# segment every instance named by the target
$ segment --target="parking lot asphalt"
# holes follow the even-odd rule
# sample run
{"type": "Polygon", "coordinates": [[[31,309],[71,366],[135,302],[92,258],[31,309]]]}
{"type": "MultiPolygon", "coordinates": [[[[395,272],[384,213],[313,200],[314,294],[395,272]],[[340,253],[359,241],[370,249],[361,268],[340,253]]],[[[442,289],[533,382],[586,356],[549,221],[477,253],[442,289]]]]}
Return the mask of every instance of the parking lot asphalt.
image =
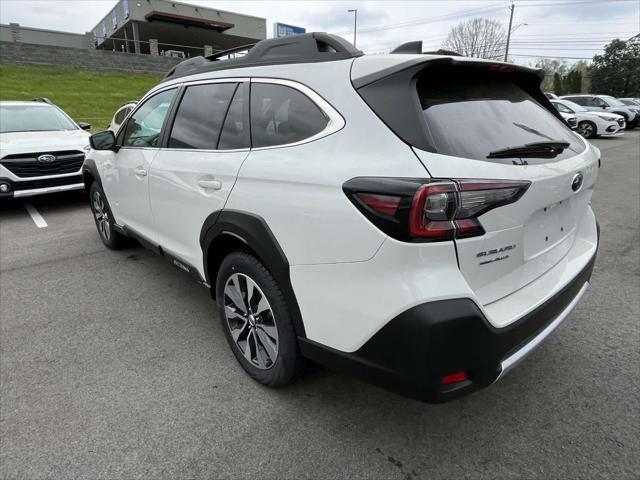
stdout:
{"type": "Polygon", "coordinates": [[[568,321],[521,365],[492,387],[451,403],[433,406],[404,398],[330,370],[314,368],[292,388],[272,391],[255,383],[241,370],[226,343],[209,292],[155,255],[139,247],[115,252],[102,247],[83,193],[29,199],[31,215],[22,201],[0,205],[0,467],[2,478],[394,478],[402,479],[477,478],[639,478],[640,466],[640,131],[634,130],[619,138],[594,140],[602,153],[602,168],[592,203],[601,224],[602,239],[591,288],[568,321]],[[38,227],[31,216],[35,210],[47,225],[38,227]]]}

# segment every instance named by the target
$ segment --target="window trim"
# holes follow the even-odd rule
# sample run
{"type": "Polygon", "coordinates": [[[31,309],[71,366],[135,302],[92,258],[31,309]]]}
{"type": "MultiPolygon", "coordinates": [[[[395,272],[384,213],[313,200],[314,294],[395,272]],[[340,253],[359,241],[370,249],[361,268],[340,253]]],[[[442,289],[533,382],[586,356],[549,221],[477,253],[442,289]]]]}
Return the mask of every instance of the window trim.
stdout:
{"type": "MultiPolygon", "coordinates": [[[[237,86],[234,94],[241,88],[243,88],[250,83],[250,78],[246,77],[225,77],[219,78],[191,81],[187,81],[177,84],[171,84],[179,87],[179,92],[176,98],[177,101],[168,116],[170,123],[170,128],[168,128],[166,137],[161,143],[161,149],[166,151],[177,152],[193,152],[216,153],[248,152],[252,149],[248,147],[237,149],[228,149],[224,150],[210,149],[196,149],[186,148],[168,147],[169,136],[174,124],[176,115],[185,92],[187,88],[192,86],[223,83],[236,84],[237,86]]],[[[220,135],[222,132],[226,118],[227,111],[223,120],[220,135]]],[[[247,112],[243,112],[246,121],[251,121],[248,117],[247,112]]],[[[234,100],[232,95],[231,101],[234,100]]],[[[245,91],[245,94],[249,93],[245,91]]]]}
{"type": "Polygon", "coordinates": [[[282,79],[265,77],[251,77],[251,84],[257,83],[281,85],[292,88],[303,94],[317,106],[328,118],[327,124],[323,130],[307,138],[291,143],[252,148],[251,151],[258,151],[290,147],[301,145],[312,142],[330,135],[339,131],[345,126],[345,121],[341,114],[321,96],[313,90],[305,85],[294,81],[282,79]]]}
{"type": "MultiPolygon", "coordinates": [[[[304,84],[290,80],[271,77],[220,77],[218,78],[203,79],[173,83],[163,88],[151,91],[140,100],[133,111],[129,115],[133,115],[136,109],[151,96],[173,88],[178,90],[168,114],[163,125],[163,137],[159,147],[121,147],[124,148],[157,148],[168,151],[216,153],[225,153],[259,151],[297,146],[312,142],[335,133],[343,129],[346,123],[343,117],[335,108],[316,92],[304,84]],[[254,83],[261,83],[282,85],[295,89],[311,100],[329,119],[324,129],[312,136],[296,142],[255,148],[251,146],[246,148],[222,150],[206,149],[191,149],[168,147],[168,133],[173,127],[177,110],[187,87],[197,85],[212,84],[216,83],[237,83],[238,87],[249,86],[254,83]]],[[[250,135],[250,146],[251,144],[251,117],[245,111],[245,118],[248,123],[250,135]]],[[[250,91],[247,104],[251,104],[250,91]]]]}
{"type": "MultiPolygon", "coordinates": [[[[170,111],[169,115],[170,125],[168,123],[166,136],[161,143],[161,148],[164,150],[182,152],[203,152],[207,153],[218,152],[236,152],[249,151],[249,147],[238,149],[228,149],[224,150],[212,149],[184,148],[174,147],[169,147],[169,142],[172,131],[174,127],[176,117],[185,94],[189,87],[200,85],[215,84],[231,84],[236,86],[233,92],[223,118],[222,123],[216,144],[218,144],[221,136],[230,106],[238,90],[248,84],[248,79],[241,79],[229,78],[227,79],[215,79],[203,81],[187,82],[180,84],[180,90],[177,96],[175,105],[170,111]]],[[[246,116],[246,112],[243,112],[243,116],[246,116]]]]}
{"type": "Polygon", "coordinates": [[[123,122],[119,127],[116,136],[116,146],[120,149],[153,150],[157,150],[161,149],[163,144],[168,121],[175,106],[176,100],[181,93],[181,85],[171,85],[166,88],[158,89],[147,93],[135,106],[129,113],[123,122]],[[126,126],[131,118],[137,111],[141,107],[149,100],[157,95],[173,89],[177,91],[173,98],[169,107],[167,114],[164,119],[161,127],[159,139],[159,146],[153,147],[144,147],[128,146],[118,144],[118,140],[124,141],[124,136],[126,133],[126,126]],[[122,138],[119,137],[122,130],[122,138]]]}
{"type": "MultiPolygon", "coordinates": [[[[172,84],[170,88],[177,88],[181,89],[176,96],[177,103],[174,105],[179,106],[186,88],[195,85],[206,85],[212,83],[237,83],[239,89],[255,83],[265,83],[279,85],[292,88],[303,94],[316,105],[329,120],[324,128],[316,134],[296,142],[264,147],[250,147],[225,150],[218,150],[168,147],[168,137],[161,144],[161,149],[173,152],[194,152],[217,153],[250,152],[280,148],[292,147],[315,141],[333,134],[343,129],[345,125],[345,121],[341,114],[328,102],[312,89],[301,83],[280,78],[266,77],[221,77],[202,80],[195,80],[172,84]]],[[[177,108],[173,108],[168,116],[172,129],[177,108]]],[[[245,113],[245,119],[251,129],[251,115],[245,113]]],[[[251,106],[251,95],[249,94],[247,103],[251,106]]],[[[251,141],[251,130],[249,138],[251,141]]]]}

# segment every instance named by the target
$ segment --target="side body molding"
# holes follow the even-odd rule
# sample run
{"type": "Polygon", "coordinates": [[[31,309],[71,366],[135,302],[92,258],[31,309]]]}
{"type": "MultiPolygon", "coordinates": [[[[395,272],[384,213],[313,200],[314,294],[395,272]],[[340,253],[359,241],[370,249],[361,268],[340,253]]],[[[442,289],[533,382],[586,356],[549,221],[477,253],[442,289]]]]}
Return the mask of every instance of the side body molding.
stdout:
{"type": "MultiPolygon", "coordinates": [[[[233,237],[245,243],[249,249],[253,250],[273,276],[280,287],[290,310],[297,336],[302,338],[306,338],[304,326],[299,308],[290,279],[289,262],[273,233],[263,218],[247,212],[234,210],[218,210],[207,217],[203,225],[200,236],[200,244],[203,254],[203,262],[206,282],[215,286],[216,278],[210,278],[210,264],[218,264],[223,258],[216,258],[216,244],[226,237],[233,237]]],[[[211,288],[213,293],[216,288],[211,288]]]]}

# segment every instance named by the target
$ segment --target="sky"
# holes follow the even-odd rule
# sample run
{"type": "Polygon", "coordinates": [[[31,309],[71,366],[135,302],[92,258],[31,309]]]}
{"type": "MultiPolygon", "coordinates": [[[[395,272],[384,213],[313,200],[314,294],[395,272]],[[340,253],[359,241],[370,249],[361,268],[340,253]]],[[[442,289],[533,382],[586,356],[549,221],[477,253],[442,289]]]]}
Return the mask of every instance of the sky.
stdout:
{"type": "MultiPolygon", "coordinates": [[[[422,40],[424,51],[440,49],[450,28],[467,19],[481,17],[497,20],[508,28],[510,0],[344,1],[283,1],[179,0],[182,2],[267,18],[268,36],[273,31],[272,22],[281,22],[304,27],[309,31],[323,31],[339,34],[353,42],[353,14],[346,11],[350,9],[358,9],[358,25],[357,46],[366,53],[383,53],[407,41],[422,40]]],[[[601,53],[603,46],[615,38],[626,39],[640,32],[640,0],[515,0],[512,42],[510,53],[518,63],[529,63],[540,57],[560,57],[570,63],[601,53]]],[[[118,2],[114,0],[0,0],[0,23],[7,24],[13,22],[26,26],[80,33],[91,30],[118,2]]]]}

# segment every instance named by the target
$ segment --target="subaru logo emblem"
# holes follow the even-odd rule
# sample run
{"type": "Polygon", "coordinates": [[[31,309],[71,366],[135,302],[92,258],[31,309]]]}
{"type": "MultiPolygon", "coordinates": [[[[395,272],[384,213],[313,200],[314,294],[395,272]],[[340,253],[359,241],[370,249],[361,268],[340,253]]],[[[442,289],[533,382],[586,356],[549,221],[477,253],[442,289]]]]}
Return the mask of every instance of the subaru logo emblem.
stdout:
{"type": "Polygon", "coordinates": [[[582,186],[583,182],[583,175],[580,173],[576,173],[578,174],[575,174],[572,180],[571,187],[574,192],[575,192],[579,191],[582,186]]]}
{"type": "Polygon", "coordinates": [[[41,163],[51,163],[55,161],[56,159],[57,158],[53,155],[49,154],[44,154],[37,157],[37,161],[41,163]]]}

